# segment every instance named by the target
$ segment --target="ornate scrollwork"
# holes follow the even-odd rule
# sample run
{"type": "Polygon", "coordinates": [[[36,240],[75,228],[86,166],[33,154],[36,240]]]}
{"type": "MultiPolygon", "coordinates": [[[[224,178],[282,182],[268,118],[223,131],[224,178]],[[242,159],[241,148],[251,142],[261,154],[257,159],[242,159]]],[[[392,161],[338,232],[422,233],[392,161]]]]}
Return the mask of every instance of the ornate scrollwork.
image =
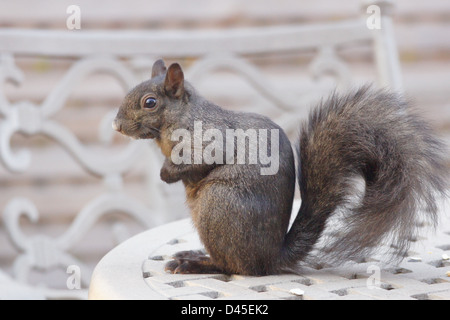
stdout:
{"type": "MultiPolygon", "coordinates": [[[[111,212],[122,212],[134,218],[140,225],[147,226],[155,225],[163,214],[156,212],[149,214],[149,208],[138,200],[125,194],[122,185],[122,175],[132,168],[135,160],[148,155],[147,144],[131,141],[121,152],[109,157],[99,156],[81,143],[73,133],[60,123],[52,119],[53,115],[64,107],[72,88],[90,74],[96,72],[108,72],[117,78],[127,90],[138,81],[133,73],[122,63],[113,57],[101,57],[84,58],[73,65],[58,84],[40,105],[25,101],[11,104],[0,90],[0,158],[6,168],[13,172],[25,172],[30,165],[31,155],[28,150],[11,151],[11,138],[17,132],[28,136],[42,134],[52,139],[68,151],[86,171],[103,179],[106,188],[105,193],[96,197],[83,207],[65,233],[55,238],[44,235],[28,236],[23,233],[19,221],[21,216],[25,216],[33,223],[37,223],[39,216],[37,208],[29,199],[18,197],[11,199],[4,209],[3,216],[7,234],[11,242],[20,253],[16,259],[13,268],[15,280],[27,284],[28,276],[33,269],[46,270],[57,267],[66,267],[74,264],[80,266],[87,274],[90,269],[68,252],[89,231],[98,219],[111,212]]],[[[23,77],[21,71],[15,65],[12,55],[4,54],[0,61],[0,80],[20,83],[23,77]]],[[[105,115],[100,125],[100,140],[107,145],[111,139],[111,120],[115,110],[105,115]]],[[[80,293],[69,295],[63,291],[59,292],[52,289],[41,288],[46,296],[68,296],[78,298],[80,293]]],[[[157,190],[152,190],[152,197],[162,197],[157,190]]],[[[88,284],[89,274],[82,278],[84,285],[88,284]]],[[[161,210],[163,206],[154,205],[153,211],[161,210]]]]}
{"type": "MultiPolygon", "coordinates": [[[[92,174],[99,176],[104,176],[110,173],[122,173],[130,168],[136,156],[138,156],[141,148],[135,143],[130,143],[122,154],[117,154],[113,157],[99,158],[89,153],[72,133],[63,126],[49,118],[63,107],[72,89],[88,75],[95,72],[105,71],[113,74],[122,82],[127,89],[131,88],[137,81],[134,75],[121,63],[110,57],[95,57],[81,60],[73,65],[63,78],[40,106],[24,101],[11,106],[4,97],[0,109],[5,119],[0,124],[0,157],[8,169],[14,172],[24,172],[31,161],[29,153],[23,150],[15,155],[12,151],[10,145],[12,135],[17,132],[27,135],[43,134],[55,140],[68,150],[81,165],[92,174]]],[[[11,70],[10,64],[11,60],[7,57],[5,70],[11,70]]]]}
{"type": "MultiPolygon", "coordinates": [[[[309,106],[313,101],[318,101],[322,94],[321,90],[295,93],[285,91],[280,88],[273,90],[274,86],[261,71],[246,60],[232,53],[215,53],[204,56],[197,60],[194,64],[188,71],[188,75],[189,79],[196,81],[206,74],[219,69],[223,69],[233,72],[245,80],[263,97],[273,104],[273,109],[279,111],[277,116],[274,120],[290,134],[297,134],[300,119],[304,118],[305,114],[300,110],[302,106],[309,106]]],[[[318,53],[309,66],[309,70],[312,75],[313,79],[318,79],[325,74],[331,75],[340,86],[347,86],[350,81],[350,73],[346,65],[336,54],[333,47],[327,46],[319,48],[318,53]]]]}
{"type": "Polygon", "coordinates": [[[346,64],[337,55],[333,46],[325,45],[318,49],[318,53],[309,66],[310,72],[315,80],[326,74],[333,76],[336,80],[338,86],[345,87],[349,86],[350,82],[351,76],[350,72],[346,64]]]}

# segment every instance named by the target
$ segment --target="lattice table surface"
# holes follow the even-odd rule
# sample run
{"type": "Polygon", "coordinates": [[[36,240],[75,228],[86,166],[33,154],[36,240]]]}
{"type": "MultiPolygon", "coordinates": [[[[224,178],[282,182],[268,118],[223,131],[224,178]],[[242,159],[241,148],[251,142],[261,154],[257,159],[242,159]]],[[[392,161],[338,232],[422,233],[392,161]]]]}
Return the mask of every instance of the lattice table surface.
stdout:
{"type": "Polygon", "coordinates": [[[201,244],[190,220],[186,219],[147,231],[127,241],[108,254],[97,266],[91,283],[90,298],[97,299],[111,298],[116,299],[232,299],[258,300],[271,299],[339,299],[348,300],[365,299],[450,300],[450,216],[447,212],[443,217],[438,231],[418,240],[411,249],[408,256],[397,266],[381,266],[376,259],[368,259],[364,262],[348,264],[340,267],[315,268],[303,266],[299,274],[287,274],[258,277],[219,274],[207,275],[191,274],[187,275],[169,274],[164,271],[164,266],[174,253],[184,250],[201,249],[201,244]]]}

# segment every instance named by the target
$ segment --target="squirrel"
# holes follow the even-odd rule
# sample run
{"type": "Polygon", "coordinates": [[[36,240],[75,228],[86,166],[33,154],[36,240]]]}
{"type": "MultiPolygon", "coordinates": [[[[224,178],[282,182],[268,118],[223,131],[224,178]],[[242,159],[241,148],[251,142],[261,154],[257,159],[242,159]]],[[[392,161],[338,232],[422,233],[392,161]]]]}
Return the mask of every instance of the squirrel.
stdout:
{"type": "Polygon", "coordinates": [[[418,230],[417,220],[420,216],[435,226],[438,220],[437,196],[447,195],[447,170],[443,151],[444,145],[435,135],[429,124],[414,111],[400,94],[366,85],[345,94],[333,93],[311,110],[309,117],[301,126],[299,142],[294,149],[283,129],[263,115],[226,110],[203,98],[184,77],[183,70],[177,62],[167,67],[161,58],[154,63],[150,79],[139,84],[126,95],[113,122],[114,130],[135,139],[154,139],[165,157],[159,178],[168,183],[183,181],[193,224],[205,249],[179,252],[165,266],[166,271],[172,273],[223,273],[261,276],[295,270],[299,263],[306,260],[322,237],[327,224],[337,211],[343,211],[338,232],[333,241],[326,243],[322,249],[332,261],[345,262],[367,256],[383,244],[392,245],[394,257],[404,257],[418,230]],[[301,197],[301,207],[290,227],[290,220],[297,178],[301,197]],[[363,189],[354,203],[350,201],[355,191],[355,176],[363,180],[363,189]],[[235,143],[238,138],[227,133],[240,131],[248,133],[240,143],[235,143]],[[250,152],[255,146],[266,158],[251,162],[255,154],[250,152]],[[265,172],[269,153],[274,164],[271,172],[265,172]],[[240,156],[238,148],[243,146],[250,151],[240,156]],[[297,153],[297,169],[293,148],[297,153]],[[202,158],[202,152],[211,156],[202,158]]]}

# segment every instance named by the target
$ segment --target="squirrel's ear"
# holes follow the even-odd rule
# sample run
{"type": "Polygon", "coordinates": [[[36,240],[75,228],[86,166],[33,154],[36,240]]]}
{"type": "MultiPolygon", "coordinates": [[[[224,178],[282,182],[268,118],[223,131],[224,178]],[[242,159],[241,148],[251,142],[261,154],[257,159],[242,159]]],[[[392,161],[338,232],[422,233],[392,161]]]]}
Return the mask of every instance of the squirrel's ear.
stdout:
{"type": "Polygon", "coordinates": [[[178,63],[174,63],[168,68],[165,79],[164,88],[167,94],[176,98],[180,98],[184,93],[184,75],[180,65],[178,63]]]}
{"type": "Polygon", "coordinates": [[[152,73],[151,78],[152,78],[165,74],[166,70],[167,70],[163,60],[162,59],[158,59],[153,65],[152,69],[152,73]]]}

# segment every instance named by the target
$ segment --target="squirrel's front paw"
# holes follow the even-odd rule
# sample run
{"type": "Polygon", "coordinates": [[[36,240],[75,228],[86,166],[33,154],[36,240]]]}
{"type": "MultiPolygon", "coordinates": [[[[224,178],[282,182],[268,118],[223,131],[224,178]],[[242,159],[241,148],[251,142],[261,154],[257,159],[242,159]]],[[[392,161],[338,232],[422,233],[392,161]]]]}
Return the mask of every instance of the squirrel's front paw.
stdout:
{"type": "Polygon", "coordinates": [[[165,166],[164,166],[161,168],[160,175],[161,180],[167,183],[172,183],[176,182],[180,180],[180,178],[176,176],[165,166]]]}

